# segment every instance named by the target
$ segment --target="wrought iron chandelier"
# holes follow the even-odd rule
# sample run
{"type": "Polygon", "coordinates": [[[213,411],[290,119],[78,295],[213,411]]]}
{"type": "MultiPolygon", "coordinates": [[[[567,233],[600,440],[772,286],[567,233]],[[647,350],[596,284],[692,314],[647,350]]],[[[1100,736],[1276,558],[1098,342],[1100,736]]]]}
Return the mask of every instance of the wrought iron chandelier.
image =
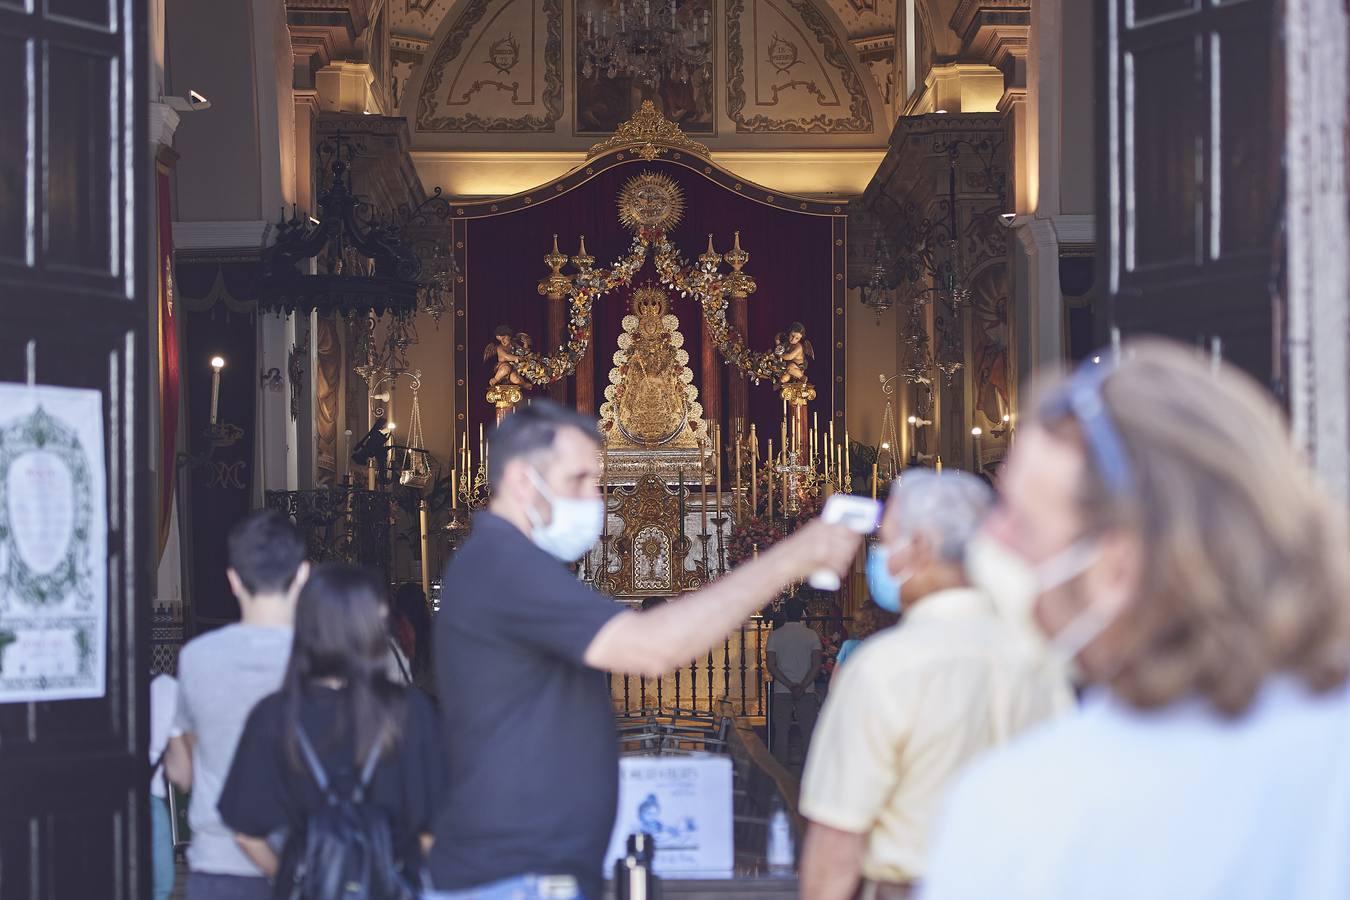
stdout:
{"type": "Polygon", "coordinates": [[[631,77],[655,89],[668,79],[686,84],[697,72],[710,79],[712,74],[711,33],[709,11],[693,11],[690,4],[669,0],[611,0],[598,12],[586,12],[584,33],[578,35],[577,47],[583,79],[603,76],[608,78],[631,77]]]}
{"type": "Polygon", "coordinates": [[[860,298],[863,305],[875,313],[879,325],[881,314],[893,307],[895,296],[894,286],[886,262],[886,253],[882,241],[879,239],[874,242],[874,256],[868,279],[860,288],[860,298]]]}
{"type": "Polygon", "coordinates": [[[259,288],[259,310],[287,314],[317,312],[322,316],[337,313],[347,316],[390,313],[401,318],[415,313],[420,287],[421,263],[403,238],[401,225],[378,220],[352,190],[350,169],[355,150],[348,139],[339,134],[321,143],[315,153],[328,164],[332,181],[318,196],[318,218],[295,211],[276,225],[276,241],[265,251],[259,288]],[[306,274],[300,267],[314,259],[318,274],[306,274]]]}

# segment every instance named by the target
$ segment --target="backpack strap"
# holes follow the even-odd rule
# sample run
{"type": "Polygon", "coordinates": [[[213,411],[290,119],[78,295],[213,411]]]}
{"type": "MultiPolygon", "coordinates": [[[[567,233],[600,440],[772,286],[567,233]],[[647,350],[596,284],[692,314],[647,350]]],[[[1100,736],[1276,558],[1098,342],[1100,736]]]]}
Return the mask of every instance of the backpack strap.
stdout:
{"type": "Polygon", "coordinates": [[[330,794],[330,784],[326,773],[302,725],[297,720],[296,725],[297,740],[302,755],[311,774],[321,791],[326,794],[330,794]]]}
{"type": "Polygon", "coordinates": [[[377,736],[368,753],[360,774],[360,778],[355,793],[356,798],[360,800],[373,777],[375,770],[382,755],[383,745],[390,726],[386,720],[377,736]]]}

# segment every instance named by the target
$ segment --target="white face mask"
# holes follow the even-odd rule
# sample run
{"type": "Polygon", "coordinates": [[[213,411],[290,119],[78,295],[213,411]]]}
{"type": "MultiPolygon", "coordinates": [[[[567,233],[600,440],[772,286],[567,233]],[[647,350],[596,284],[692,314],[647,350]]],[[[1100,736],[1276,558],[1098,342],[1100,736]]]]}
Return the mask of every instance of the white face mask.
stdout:
{"type": "Polygon", "coordinates": [[[556,497],[547,487],[542,477],[531,467],[526,472],[533,483],[549,504],[551,512],[551,520],[545,525],[538,512],[532,507],[525,509],[532,526],[531,541],[543,550],[563,562],[570,563],[577,561],[595,544],[602,532],[606,513],[603,500],[599,498],[576,498],[556,497]]]}
{"type": "Polygon", "coordinates": [[[1063,585],[1087,570],[1097,559],[1098,549],[1090,540],[1080,540],[1039,565],[1029,563],[995,539],[981,532],[967,545],[966,570],[972,583],[991,597],[1000,614],[1059,662],[1067,666],[1106,629],[1114,617],[1090,603],[1054,635],[1044,636],[1034,615],[1035,603],[1041,595],[1063,585]]]}

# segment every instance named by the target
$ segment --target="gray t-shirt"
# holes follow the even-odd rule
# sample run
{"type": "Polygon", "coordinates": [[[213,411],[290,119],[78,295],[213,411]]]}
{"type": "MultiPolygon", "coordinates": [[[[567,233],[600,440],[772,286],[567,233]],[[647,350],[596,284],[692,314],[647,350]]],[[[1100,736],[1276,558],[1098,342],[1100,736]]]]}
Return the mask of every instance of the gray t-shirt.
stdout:
{"type": "Polygon", "coordinates": [[[187,856],[191,870],[205,873],[256,876],[261,874],[236,845],[232,831],[222,822],[216,806],[249,714],[258,701],[280,688],[291,648],[292,630],[234,623],[194,639],[183,647],[178,662],[179,696],[175,725],[177,731],[194,736],[193,781],[189,811],[191,842],[187,856]]]}

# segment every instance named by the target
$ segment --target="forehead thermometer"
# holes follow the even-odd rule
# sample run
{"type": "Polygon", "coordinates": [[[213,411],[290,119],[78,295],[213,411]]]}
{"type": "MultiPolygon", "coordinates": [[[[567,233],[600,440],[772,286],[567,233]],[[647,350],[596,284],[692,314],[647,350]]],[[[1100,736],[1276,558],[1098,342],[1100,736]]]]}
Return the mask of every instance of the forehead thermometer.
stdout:
{"type": "MultiPolygon", "coordinates": [[[[842,494],[834,494],[828,498],[821,515],[824,521],[831,524],[840,524],[859,534],[870,534],[878,525],[882,506],[878,501],[865,497],[842,494]]],[[[838,591],[841,585],[839,576],[832,570],[822,569],[812,573],[808,580],[811,587],[824,591],[838,591]]]]}

